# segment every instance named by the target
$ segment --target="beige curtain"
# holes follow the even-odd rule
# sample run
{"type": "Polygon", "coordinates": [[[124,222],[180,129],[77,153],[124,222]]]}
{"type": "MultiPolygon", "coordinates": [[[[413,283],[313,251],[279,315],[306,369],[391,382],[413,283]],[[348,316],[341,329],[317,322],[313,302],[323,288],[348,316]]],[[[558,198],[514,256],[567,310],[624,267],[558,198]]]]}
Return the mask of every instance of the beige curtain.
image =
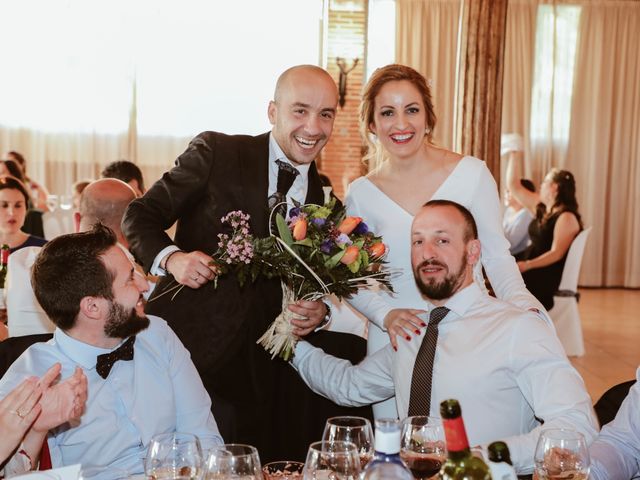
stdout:
{"type": "MultiPolygon", "coordinates": [[[[503,88],[502,133],[516,133],[523,136],[525,157],[530,159],[530,145],[528,132],[530,131],[531,99],[535,52],[536,23],[538,0],[510,0],[508,5],[506,33],[503,88]]],[[[532,177],[531,162],[527,162],[525,173],[527,177],[532,177]]],[[[505,173],[503,167],[502,179],[505,173]]]]}
{"type": "Polygon", "coordinates": [[[587,244],[582,270],[581,281],[582,285],[640,287],[640,208],[640,108],[640,1],[585,3],[582,7],[571,118],[570,140],[565,166],[575,173],[578,183],[578,193],[585,224],[595,227],[587,244]]]}
{"type": "Polygon", "coordinates": [[[429,81],[432,91],[437,120],[434,136],[436,142],[446,148],[453,148],[454,109],[459,25],[461,4],[460,0],[397,0],[396,33],[396,62],[411,66],[423,74],[429,81]]]}
{"type": "Polygon", "coordinates": [[[79,133],[45,133],[32,130],[9,128],[0,126],[0,152],[4,153],[9,150],[17,149],[27,158],[27,172],[29,177],[45,185],[51,194],[70,194],[74,181],[81,179],[96,179],[106,164],[119,159],[127,159],[137,164],[142,170],[147,187],[154,183],[166,170],[172,167],[176,157],[185,150],[190,137],[137,137],[127,132],[112,135],[79,133]]]}

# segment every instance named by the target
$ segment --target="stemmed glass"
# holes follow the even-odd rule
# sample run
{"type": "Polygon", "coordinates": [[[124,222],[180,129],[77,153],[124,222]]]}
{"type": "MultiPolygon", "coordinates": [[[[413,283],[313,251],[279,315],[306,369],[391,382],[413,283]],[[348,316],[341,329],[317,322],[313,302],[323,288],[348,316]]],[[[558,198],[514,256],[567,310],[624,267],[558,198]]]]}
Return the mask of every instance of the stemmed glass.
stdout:
{"type": "Polygon", "coordinates": [[[155,480],[179,480],[199,479],[202,474],[203,455],[199,440],[195,435],[184,433],[167,433],[154,436],[151,440],[145,461],[145,473],[147,478],[155,480]]]}
{"type": "Polygon", "coordinates": [[[47,196],[46,205],[50,212],[54,212],[57,209],[58,205],[58,197],[59,196],[51,194],[47,196]]]}
{"type": "Polygon", "coordinates": [[[400,455],[411,471],[416,480],[425,480],[436,476],[446,460],[446,445],[442,423],[439,418],[424,416],[412,416],[403,420],[400,455]]]}
{"type": "Polygon", "coordinates": [[[240,444],[226,444],[211,449],[208,453],[204,467],[204,475],[207,480],[220,479],[230,479],[241,478],[245,480],[262,480],[263,478],[259,456],[256,448],[252,446],[240,444]]]}
{"type": "Polygon", "coordinates": [[[332,417],[327,420],[323,434],[322,440],[330,442],[337,441],[343,441],[355,444],[360,460],[362,470],[366,466],[373,457],[374,451],[374,439],[373,430],[370,421],[366,418],[350,416],[341,416],[339,417],[332,417]]]}
{"type": "Polygon", "coordinates": [[[303,472],[303,480],[358,480],[361,472],[360,459],[355,445],[351,442],[339,441],[319,441],[311,444],[309,448],[303,472]]]}
{"type": "Polygon", "coordinates": [[[558,480],[562,479],[585,480],[589,477],[590,458],[585,439],[581,433],[568,429],[548,429],[542,431],[538,440],[535,453],[535,477],[540,480],[558,480]]]}

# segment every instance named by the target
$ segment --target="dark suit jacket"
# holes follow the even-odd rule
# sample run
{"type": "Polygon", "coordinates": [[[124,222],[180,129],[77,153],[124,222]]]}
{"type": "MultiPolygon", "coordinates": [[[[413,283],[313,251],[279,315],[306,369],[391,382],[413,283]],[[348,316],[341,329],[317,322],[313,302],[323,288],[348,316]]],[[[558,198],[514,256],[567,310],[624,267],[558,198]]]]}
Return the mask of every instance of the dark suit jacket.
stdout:
{"type": "MultiPolygon", "coordinates": [[[[316,396],[304,387],[290,366],[279,360],[271,361],[267,353],[255,343],[281,310],[282,295],[279,281],[262,279],[241,288],[232,274],[219,279],[217,289],[210,283],[196,290],[185,287],[172,301],[172,294],[150,301],[146,311],[164,317],[189,350],[213,402],[213,411],[225,441],[248,443],[258,447],[262,460],[299,458],[300,450],[294,452],[287,447],[284,429],[306,428],[297,424],[282,426],[288,420],[310,422],[306,419],[295,419],[296,412],[288,408],[290,400],[293,407],[307,400],[300,398],[289,400],[292,395],[316,396]],[[284,401],[287,408],[279,414],[284,401]]],[[[132,202],[123,218],[123,231],[136,258],[149,270],[157,254],[164,248],[174,243],[164,232],[177,220],[175,244],[185,251],[199,250],[211,255],[216,250],[222,217],[233,210],[241,210],[251,215],[250,223],[254,236],[268,236],[268,213],[267,209],[269,134],[254,137],[241,135],[230,136],[214,132],[205,132],[194,138],[186,150],[176,161],[176,166],[155,183],[143,197],[132,202]]],[[[322,187],[316,168],[314,163],[309,170],[307,202],[319,203],[323,201],[322,187]]],[[[358,361],[364,356],[366,346],[358,337],[354,338],[349,358],[358,361]]],[[[173,280],[169,275],[159,283],[154,294],[161,292],[173,280]]],[[[313,427],[309,442],[318,439],[317,427],[313,427]]],[[[306,451],[308,444],[299,447],[306,451]]]]}

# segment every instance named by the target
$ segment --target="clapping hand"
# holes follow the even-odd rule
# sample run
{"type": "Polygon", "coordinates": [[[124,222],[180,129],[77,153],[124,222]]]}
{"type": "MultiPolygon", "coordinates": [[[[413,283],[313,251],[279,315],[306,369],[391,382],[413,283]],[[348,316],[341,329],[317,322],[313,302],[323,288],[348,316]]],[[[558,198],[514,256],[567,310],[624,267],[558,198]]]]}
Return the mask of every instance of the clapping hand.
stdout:
{"type": "Polygon", "coordinates": [[[42,396],[40,400],[41,412],[33,425],[33,429],[38,432],[45,432],[67,422],[80,418],[84,410],[87,398],[87,379],[81,368],[77,367],[73,375],[65,380],[55,385],[51,386],[54,380],[60,375],[61,364],[56,364],[45,373],[40,382],[40,387],[42,391],[42,396]]]}
{"type": "Polygon", "coordinates": [[[25,380],[0,401],[0,432],[2,435],[0,442],[0,463],[5,461],[22,441],[26,433],[29,429],[42,409],[38,402],[42,393],[38,385],[38,377],[30,377],[25,380]]]}

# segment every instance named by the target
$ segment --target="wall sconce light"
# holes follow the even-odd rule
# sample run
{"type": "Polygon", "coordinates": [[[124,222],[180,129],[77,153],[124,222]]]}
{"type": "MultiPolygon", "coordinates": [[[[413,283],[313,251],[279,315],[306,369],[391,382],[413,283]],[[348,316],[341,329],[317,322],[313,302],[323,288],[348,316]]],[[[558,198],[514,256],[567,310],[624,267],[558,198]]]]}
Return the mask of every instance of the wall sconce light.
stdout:
{"type": "Polygon", "coordinates": [[[347,68],[346,60],[340,57],[336,57],[336,62],[340,70],[339,82],[338,86],[339,96],[339,104],[342,109],[345,104],[346,100],[347,82],[347,76],[357,65],[359,61],[359,58],[355,58],[351,67],[347,68]]]}

